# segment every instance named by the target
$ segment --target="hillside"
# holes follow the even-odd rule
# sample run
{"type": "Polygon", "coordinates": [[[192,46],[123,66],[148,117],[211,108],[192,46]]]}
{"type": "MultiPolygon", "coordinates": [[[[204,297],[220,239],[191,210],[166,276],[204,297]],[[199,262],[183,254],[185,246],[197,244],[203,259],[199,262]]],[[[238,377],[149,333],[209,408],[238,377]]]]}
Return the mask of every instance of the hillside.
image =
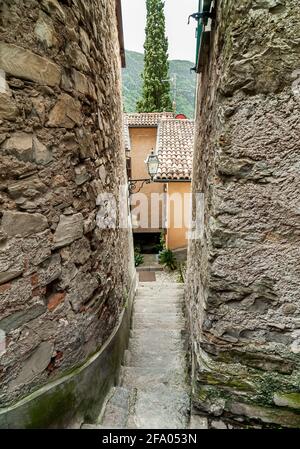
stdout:
{"type": "MultiPolygon", "coordinates": [[[[170,78],[175,74],[177,75],[177,96],[176,100],[177,104],[177,113],[184,113],[189,118],[194,118],[195,86],[196,77],[194,72],[190,72],[190,68],[195,64],[189,61],[174,60],[170,62],[170,78]]],[[[123,92],[125,108],[125,112],[135,112],[136,103],[140,96],[142,87],[142,83],[141,74],[143,70],[143,54],[131,51],[126,51],[126,67],[123,71],[123,92]]]]}

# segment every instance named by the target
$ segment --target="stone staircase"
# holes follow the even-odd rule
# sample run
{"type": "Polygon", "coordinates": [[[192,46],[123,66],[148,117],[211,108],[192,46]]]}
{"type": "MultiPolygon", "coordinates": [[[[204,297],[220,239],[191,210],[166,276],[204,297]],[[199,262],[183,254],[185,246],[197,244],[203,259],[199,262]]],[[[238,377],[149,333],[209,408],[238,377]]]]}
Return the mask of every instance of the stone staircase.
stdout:
{"type": "Polygon", "coordinates": [[[187,369],[186,364],[186,351],[184,345],[184,337],[185,323],[183,315],[183,285],[175,283],[164,284],[154,283],[140,283],[134,306],[131,335],[129,347],[126,353],[120,379],[120,385],[114,388],[104,411],[97,424],[84,424],[83,428],[111,428],[183,429],[188,427],[190,405],[187,369]]]}

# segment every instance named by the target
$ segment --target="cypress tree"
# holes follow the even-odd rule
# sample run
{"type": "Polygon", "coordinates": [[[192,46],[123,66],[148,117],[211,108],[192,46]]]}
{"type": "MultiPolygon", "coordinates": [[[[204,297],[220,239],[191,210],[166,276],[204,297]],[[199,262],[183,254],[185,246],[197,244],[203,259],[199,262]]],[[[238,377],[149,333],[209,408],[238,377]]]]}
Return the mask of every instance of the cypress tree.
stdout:
{"type": "Polygon", "coordinates": [[[165,33],[165,26],[164,3],[162,0],[146,0],[147,12],[146,37],[144,46],[145,52],[144,59],[143,86],[142,97],[137,103],[137,108],[138,112],[155,112],[172,111],[172,104],[170,92],[169,72],[168,51],[168,40],[165,33]]]}

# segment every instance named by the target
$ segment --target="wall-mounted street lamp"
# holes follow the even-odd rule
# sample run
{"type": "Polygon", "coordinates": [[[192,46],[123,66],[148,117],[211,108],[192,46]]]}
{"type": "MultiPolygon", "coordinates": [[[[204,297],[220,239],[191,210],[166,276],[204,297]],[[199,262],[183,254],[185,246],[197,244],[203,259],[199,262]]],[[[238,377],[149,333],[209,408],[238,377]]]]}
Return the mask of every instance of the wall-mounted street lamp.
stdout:
{"type": "Polygon", "coordinates": [[[129,179],[128,182],[128,189],[130,194],[136,193],[140,192],[140,191],[145,184],[150,184],[154,179],[158,172],[160,162],[158,156],[153,153],[155,152],[151,151],[151,155],[150,153],[145,161],[147,168],[147,170],[150,177],[151,178],[143,179],[129,179]],[[139,183],[141,183],[140,187],[136,190],[139,183]]]}

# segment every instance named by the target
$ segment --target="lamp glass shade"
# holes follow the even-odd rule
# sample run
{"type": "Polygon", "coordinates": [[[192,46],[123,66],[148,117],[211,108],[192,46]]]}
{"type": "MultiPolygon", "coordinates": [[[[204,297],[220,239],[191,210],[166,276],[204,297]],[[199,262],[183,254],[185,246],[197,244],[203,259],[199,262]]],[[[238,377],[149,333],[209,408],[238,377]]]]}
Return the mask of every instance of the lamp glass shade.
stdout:
{"type": "Polygon", "coordinates": [[[148,172],[150,177],[152,178],[157,175],[159,166],[159,162],[160,164],[158,157],[152,151],[150,155],[147,158],[145,162],[147,166],[148,172]]]}

